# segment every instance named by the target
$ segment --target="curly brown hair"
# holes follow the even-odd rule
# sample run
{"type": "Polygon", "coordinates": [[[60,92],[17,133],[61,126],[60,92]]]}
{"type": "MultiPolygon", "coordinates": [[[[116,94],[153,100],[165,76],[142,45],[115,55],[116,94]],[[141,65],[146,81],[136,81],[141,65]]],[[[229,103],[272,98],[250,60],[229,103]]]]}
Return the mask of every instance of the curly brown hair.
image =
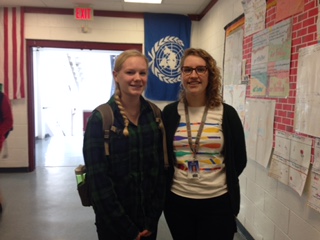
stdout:
{"type": "MultiPolygon", "coordinates": [[[[220,105],[223,101],[221,90],[222,86],[222,78],[220,70],[217,65],[217,63],[215,59],[206,51],[202,49],[196,48],[190,48],[185,50],[184,54],[181,60],[181,67],[182,67],[184,63],[186,58],[189,56],[197,56],[202,58],[206,62],[206,66],[208,70],[209,74],[208,79],[208,85],[206,91],[206,98],[207,104],[211,107],[216,107],[220,105]]],[[[180,100],[182,101],[186,101],[186,93],[184,88],[182,88],[180,94],[180,100]]]]}

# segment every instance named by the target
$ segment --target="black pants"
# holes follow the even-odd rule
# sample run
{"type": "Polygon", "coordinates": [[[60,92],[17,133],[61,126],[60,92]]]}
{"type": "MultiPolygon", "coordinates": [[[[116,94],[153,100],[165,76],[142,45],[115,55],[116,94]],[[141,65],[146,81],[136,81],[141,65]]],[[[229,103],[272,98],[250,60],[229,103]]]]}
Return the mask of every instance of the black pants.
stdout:
{"type": "Polygon", "coordinates": [[[191,199],[178,196],[171,192],[168,196],[164,211],[164,215],[171,233],[174,240],[232,240],[237,229],[235,217],[232,212],[228,193],[215,198],[207,199],[191,199]]]}

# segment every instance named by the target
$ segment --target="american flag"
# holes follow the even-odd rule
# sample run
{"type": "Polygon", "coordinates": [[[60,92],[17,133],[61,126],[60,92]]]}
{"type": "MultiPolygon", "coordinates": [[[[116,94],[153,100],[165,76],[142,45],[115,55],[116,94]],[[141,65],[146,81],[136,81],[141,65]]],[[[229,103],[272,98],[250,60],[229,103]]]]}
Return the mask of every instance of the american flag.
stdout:
{"type": "Polygon", "coordinates": [[[24,12],[23,8],[15,7],[0,7],[0,45],[1,43],[0,52],[0,81],[3,85],[3,90],[7,95],[11,99],[20,99],[25,98],[25,86],[26,72],[25,57],[26,57],[24,33],[24,12]]]}

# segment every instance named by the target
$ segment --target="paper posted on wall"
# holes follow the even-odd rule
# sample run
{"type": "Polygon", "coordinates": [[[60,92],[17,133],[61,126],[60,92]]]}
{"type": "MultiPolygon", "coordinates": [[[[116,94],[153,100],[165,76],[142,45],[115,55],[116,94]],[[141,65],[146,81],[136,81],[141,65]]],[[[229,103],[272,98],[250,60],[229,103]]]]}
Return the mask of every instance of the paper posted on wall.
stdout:
{"type": "Polygon", "coordinates": [[[311,177],[311,181],[309,194],[308,201],[308,206],[309,206],[319,212],[320,212],[320,139],[316,137],[314,149],[315,150],[314,155],[314,161],[312,166],[311,177]]]}
{"type": "Polygon", "coordinates": [[[274,178],[280,182],[290,187],[294,190],[301,196],[304,189],[307,177],[309,170],[311,155],[312,138],[310,138],[294,135],[285,132],[277,131],[275,135],[275,146],[271,161],[269,172],[269,176],[274,178]]]}

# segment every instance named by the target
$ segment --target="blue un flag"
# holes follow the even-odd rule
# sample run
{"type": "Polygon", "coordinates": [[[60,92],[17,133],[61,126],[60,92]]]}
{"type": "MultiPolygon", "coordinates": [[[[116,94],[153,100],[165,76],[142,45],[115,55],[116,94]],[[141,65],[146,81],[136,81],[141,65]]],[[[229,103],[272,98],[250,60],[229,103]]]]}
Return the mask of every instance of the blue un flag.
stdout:
{"type": "Polygon", "coordinates": [[[149,60],[149,77],[145,95],[149,99],[163,101],[174,101],[178,99],[181,79],[180,74],[180,63],[184,50],[190,47],[191,25],[191,20],[188,16],[172,14],[162,14],[146,13],[144,18],[145,28],[145,53],[149,60]]]}

